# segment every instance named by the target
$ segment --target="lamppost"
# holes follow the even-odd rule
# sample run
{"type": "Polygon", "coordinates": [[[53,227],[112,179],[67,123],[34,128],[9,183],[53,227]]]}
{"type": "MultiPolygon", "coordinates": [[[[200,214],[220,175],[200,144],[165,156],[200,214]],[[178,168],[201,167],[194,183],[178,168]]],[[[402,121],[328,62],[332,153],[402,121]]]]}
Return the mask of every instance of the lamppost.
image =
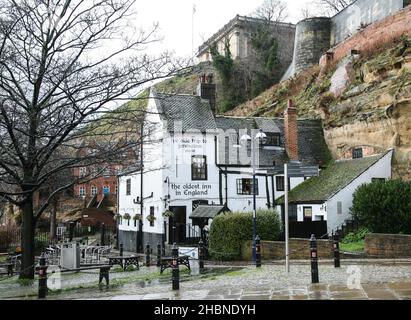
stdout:
{"type": "Polygon", "coordinates": [[[255,153],[257,149],[255,147],[257,141],[257,146],[261,143],[265,143],[267,136],[263,131],[261,128],[253,140],[249,135],[245,134],[240,138],[240,142],[246,142],[251,141],[252,164],[253,186],[253,260],[255,263],[256,259],[256,243],[255,238],[256,240],[256,168],[255,153]]]}

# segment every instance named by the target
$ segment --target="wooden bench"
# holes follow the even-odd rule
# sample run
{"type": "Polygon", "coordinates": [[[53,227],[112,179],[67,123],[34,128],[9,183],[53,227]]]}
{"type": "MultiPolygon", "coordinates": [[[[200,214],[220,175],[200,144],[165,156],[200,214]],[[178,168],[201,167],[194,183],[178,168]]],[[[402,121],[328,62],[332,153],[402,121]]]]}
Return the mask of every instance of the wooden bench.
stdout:
{"type": "Polygon", "coordinates": [[[78,272],[90,270],[95,270],[99,269],[99,284],[101,284],[102,280],[105,279],[107,287],[109,284],[109,272],[112,266],[113,265],[83,265],[79,268],[75,269],[65,269],[55,270],[51,272],[51,274],[56,273],[61,273],[78,272]]]}
{"type": "Polygon", "coordinates": [[[0,275],[5,274],[7,274],[7,276],[13,276],[14,274],[14,264],[12,263],[3,263],[5,264],[0,264],[0,268],[2,268],[7,269],[7,273],[5,272],[0,272],[0,275]]]}
{"type": "MultiPolygon", "coordinates": [[[[164,270],[169,269],[167,268],[172,268],[172,261],[175,259],[172,257],[162,257],[160,261],[160,273],[162,274],[164,270]]],[[[188,256],[179,256],[178,259],[178,265],[182,265],[186,266],[189,270],[191,270],[189,260],[190,257],[188,256]]]]}
{"type": "Polygon", "coordinates": [[[137,270],[139,270],[139,264],[138,257],[136,256],[110,256],[108,257],[109,261],[109,265],[113,266],[114,265],[120,265],[125,271],[129,266],[133,265],[137,267],[137,270]]]}

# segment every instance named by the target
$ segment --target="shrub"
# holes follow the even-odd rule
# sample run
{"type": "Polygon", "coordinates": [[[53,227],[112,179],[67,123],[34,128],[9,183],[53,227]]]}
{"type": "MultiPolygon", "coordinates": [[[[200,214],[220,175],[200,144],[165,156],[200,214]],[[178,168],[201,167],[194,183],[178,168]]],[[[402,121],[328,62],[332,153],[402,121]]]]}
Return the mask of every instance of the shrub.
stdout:
{"type": "Polygon", "coordinates": [[[342,243],[353,243],[358,242],[365,239],[366,235],[370,233],[370,231],[366,228],[363,227],[358,230],[354,232],[347,234],[342,241],[342,243]]]}
{"type": "MultiPolygon", "coordinates": [[[[209,240],[209,252],[212,258],[219,260],[234,260],[240,257],[241,253],[241,246],[244,241],[252,240],[253,228],[252,213],[229,212],[218,216],[214,219],[210,229],[209,240]]],[[[273,241],[278,239],[281,232],[281,224],[279,216],[277,212],[272,210],[257,210],[257,233],[262,240],[273,241]]]]}
{"type": "Polygon", "coordinates": [[[376,182],[360,186],[353,195],[353,206],[351,209],[353,217],[358,219],[362,226],[368,228],[371,232],[380,233],[387,233],[396,234],[400,233],[411,234],[411,183],[398,180],[392,180],[385,182],[376,182]]]}

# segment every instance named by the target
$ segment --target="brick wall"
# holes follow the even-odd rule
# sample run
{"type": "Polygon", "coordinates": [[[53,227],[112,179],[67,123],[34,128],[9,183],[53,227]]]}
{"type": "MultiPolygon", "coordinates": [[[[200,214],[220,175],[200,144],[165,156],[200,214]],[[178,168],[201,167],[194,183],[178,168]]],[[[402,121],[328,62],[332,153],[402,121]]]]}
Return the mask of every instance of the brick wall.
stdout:
{"type": "Polygon", "coordinates": [[[369,52],[377,48],[389,43],[402,35],[411,35],[411,6],[407,6],[402,10],[397,13],[387,17],[380,21],[370,25],[350,38],[339,44],[331,49],[333,52],[333,59],[328,59],[323,56],[319,64],[323,67],[332,62],[337,62],[352,52],[350,50],[360,50],[360,52],[368,51],[369,52]]]}
{"type": "MultiPolygon", "coordinates": [[[[261,241],[262,257],[263,260],[281,260],[285,259],[285,242],[261,241]]],[[[301,260],[310,259],[310,243],[309,239],[290,239],[289,245],[290,251],[290,259],[301,260]]],[[[317,240],[318,251],[318,255],[319,259],[329,259],[334,257],[333,248],[333,240],[317,240]]],[[[252,256],[252,245],[251,240],[243,243],[241,252],[243,260],[247,261],[251,260],[252,256]]]]}
{"type": "Polygon", "coordinates": [[[368,257],[383,258],[400,258],[411,257],[411,235],[402,235],[380,234],[370,234],[366,236],[365,243],[365,252],[368,257]]]}
{"type": "Polygon", "coordinates": [[[291,100],[289,100],[287,109],[284,112],[284,125],[286,145],[286,150],[290,160],[298,160],[298,139],[297,116],[297,109],[293,107],[291,100]]]}

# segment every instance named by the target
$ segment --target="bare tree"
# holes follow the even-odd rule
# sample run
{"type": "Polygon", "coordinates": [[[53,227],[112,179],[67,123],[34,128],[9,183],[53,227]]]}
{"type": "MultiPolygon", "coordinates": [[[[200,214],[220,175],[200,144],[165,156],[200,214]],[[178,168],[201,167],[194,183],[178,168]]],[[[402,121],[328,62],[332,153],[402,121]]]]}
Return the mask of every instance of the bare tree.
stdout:
{"type": "Polygon", "coordinates": [[[22,209],[22,245],[23,253],[21,278],[34,278],[34,235],[37,221],[57,195],[75,184],[92,177],[73,178],[61,185],[48,184],[52,179],[69,170],[94,164],[123,161],[125,153],[134,148],[139,142],[135,126],[129,125],[123,119],[129,110],[122,112],[109,112],[115,104],[134,95],[138,90],[155,80],[171,76],[175,73],[176,67],[167,53],[150,56],[141,51],[155,39],[156,26],[147,32],[133,30],[128,23],[133,17],[134,0],[1,0],[0,49],[0,196],[22,209]],[[33,195],[45,186],[49,188],[48,195],[37,209],[33,207],[33,195]],[[79,148],[89,150],[81,157],[77,157],[79,148]]]}
{"type": "Polygon", "coordinates": [[[272,22],[283,22],[288,17],[287,6],[287,5],[284,1],[280,0],[264,0],[263,4],[255,10],[254,16],[261,19],[272,22]]]}
{"type": "Polygon", "coordinates": [[[327,15],[331,16],[336,14],[338,13],[351,4],[357,0],[316,0],[315,4],[319,7],[317,9],[321,11],[323,15],[327,15]]]}

